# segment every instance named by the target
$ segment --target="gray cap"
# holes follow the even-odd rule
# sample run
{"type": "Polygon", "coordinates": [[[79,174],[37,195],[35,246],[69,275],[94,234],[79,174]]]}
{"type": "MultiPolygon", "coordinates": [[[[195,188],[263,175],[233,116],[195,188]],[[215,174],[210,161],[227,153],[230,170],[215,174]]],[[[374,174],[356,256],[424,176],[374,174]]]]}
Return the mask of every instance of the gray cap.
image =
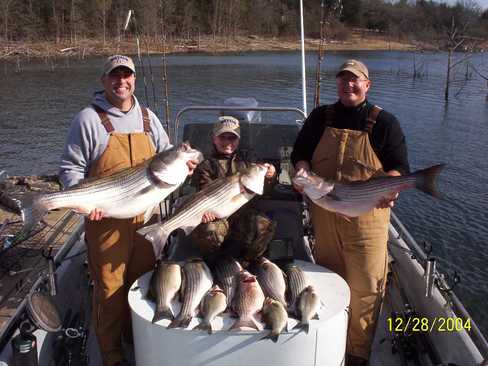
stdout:
{"type": "Polygon", "coordinates": [[[113,55],[109,57],[108,57],[103,67],[103,74],[106,75],[110,73],[113,70],[118,67],[125,67],[129,69],[134,73],[135,73],[135,66],[133,61],[130,57],[123,55],[113,55]]]}

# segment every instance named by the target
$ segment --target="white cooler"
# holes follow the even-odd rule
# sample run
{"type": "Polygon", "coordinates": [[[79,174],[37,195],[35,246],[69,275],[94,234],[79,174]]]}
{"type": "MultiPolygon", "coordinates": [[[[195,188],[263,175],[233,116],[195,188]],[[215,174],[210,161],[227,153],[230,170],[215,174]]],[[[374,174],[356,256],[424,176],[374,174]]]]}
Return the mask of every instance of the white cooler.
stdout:
{"type": "MultiPolygon", "coordinates": [[[[227,331],[236,320],[226,313],[217,317],[212,324],[215,332],[210,335],[205,332],[192,330],[199,322],[199,318],[194,318],[187,329],[165,329],[171,321],[163,319],[155,324],[150,323],[154,314],[155,304],[145,298],[149,284],[151,272],[144,274],[132,285],[128,300],[131,309],[134,340],[135,359],[138,366],[205,366],[271,366],[275,365],[284,366],[292,365],[309,366],[343,365],[345,352],[348,317],[347,311],[350,299],[349,287],[341,277],[325,268],[308,262],[295,261],[305,271],[307,277],[318,293],[323,303],[319,313],[319,320],[311,320],[309,334],[291,329],[299,322],[291,317],[288,321],[288,332],[281,333],[277,344],[268,339],[259,340],[270,331],[227,331]]],[[[175,315],[179,312],[180,304],[175,302],[173,308],[175,315]]]]}

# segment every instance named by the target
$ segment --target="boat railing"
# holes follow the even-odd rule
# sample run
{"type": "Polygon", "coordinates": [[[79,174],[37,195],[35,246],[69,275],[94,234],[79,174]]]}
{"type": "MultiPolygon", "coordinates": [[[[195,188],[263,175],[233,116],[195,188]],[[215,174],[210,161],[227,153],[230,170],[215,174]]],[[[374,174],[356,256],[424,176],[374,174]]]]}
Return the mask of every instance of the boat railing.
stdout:
{"type": "MultiPolygon", "coordinates": [[[[485,358],[488,358],[488,342],[487,340],[467,310],[452,289],[447,291],[441,288],[434,282],[443,296],[447,297],[450,302],[452,303],[453,309],[459,316],[465,319],[470,319],[471,325],[470,335],[475,339],[480,351],[485,358]]],[[[404,240],[411,250],[415,253],[417,258],[425,271],[429,257],[424,250],[415,240],[397,216],[396,216],[392,210],[391,215],[391,220],[392,224],[398,232],[398,236],[404,240]]],[[[434,276],[441,280],[444,276],[436,270],[435,271],[434,276]]]]}
{"type": "Polygon", "coordinates": [[[255,107],[235,106],[217,105],[215,106],[192,106],[186,107],[180,110],[177,114],[175,118],[174,129],[175,142],[178,142],[178,133],[181,119],[183,114],[193,111],[219,111],[223,110],[228,111],[251,111],[274,112],[290,112],[298,114],[301,118],[295,122],[300,126],[302,122],[306,118],[306,114],[302,110],[298,108],[286,107],[255,107]]]}

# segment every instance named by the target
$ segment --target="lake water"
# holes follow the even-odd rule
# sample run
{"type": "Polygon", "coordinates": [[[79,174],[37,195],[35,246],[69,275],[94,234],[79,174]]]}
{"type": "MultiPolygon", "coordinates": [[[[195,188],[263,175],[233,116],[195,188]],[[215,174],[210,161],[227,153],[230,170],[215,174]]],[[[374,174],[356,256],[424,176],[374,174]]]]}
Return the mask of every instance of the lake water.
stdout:
{"type": "MultiPolygon", "coordinates": [[[[487,247],[488,227],[488,109],[486,81],[471,71],[472,78],[464,82],[466,69],[461,67],[455,75],[456,82],[451,91],[452,96],[448,104],[443,101],[446,64],[446,55],[439,53],[416,54],[405,52],[327,52],[323,66],[322,103],[330,103],[336,101],[334,71],[346,58],[359,58],[368,65],[373,83],[368,99],[396,115],[400,121],[407,139],[412,170],[443,162],[448,165],[439,180],[439,188],[446,197],[440,201],[414,191],[402,194],[395,211],[420,244],[426,239],[433,247],[433,254],[441,259],[440,269],[451,275],[457,270],[462,279],[456,290],[475,319],[488,335],[488,317],[485,310],[488,296],[488,251],[487,247]],[[423,65],[423,78],[413,78],[414,57],[417,65],[423,65]]],[[[100,88],[99,77],[102,58],[82,60],[58,60],[56,65],[41,63],[21,64],[22,72],[16,73],[16,64],[0,64],[0,74],[3,80],[0,97],[0,170],[22,175],[55,173],[68,127],[73,116],[90,101],[93,91],[100,88]]],[[[219,105],[227,97],[255,97],[262,106],[302,107],[301,92],[300,54],[294,53],[260,53],[218,56],[193,55],[178,55],[167,57],[171,114],[173,118],[180,108],[190,105],[219,105]]],[[[161,116],[161,57],[152,57],[153,84],[149,75],[149,63],[145,58],[145,72],[150,106],[154,107],[153,83],[158,107],[154,108],[161,116]]],[[[308,112],[312,109],[316,61],[316,54],[307,54],[308,89],[308,112]]],[[[488,57],[481,54],[473,57],[470,62],[483,74],[488,74],[488,57]]],[[[141,102],[146,101],[142,73],[139,69],[137,94],[141,102]]]]}

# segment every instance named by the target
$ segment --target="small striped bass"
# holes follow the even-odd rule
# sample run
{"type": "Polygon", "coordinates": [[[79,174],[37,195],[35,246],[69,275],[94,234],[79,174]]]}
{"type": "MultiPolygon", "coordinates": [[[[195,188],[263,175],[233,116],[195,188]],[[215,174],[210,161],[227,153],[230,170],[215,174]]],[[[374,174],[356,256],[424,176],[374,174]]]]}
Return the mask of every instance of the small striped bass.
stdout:
{"type": "Polygon", "coordinates": [[[220,313],[224,312],[227,306],[227,300],[226,296],[222,290],[218,285],[214,285],[210,291],[206,294],[202,301],[200,305],[200,311],[202,315],[202,321],[197,326],[192,329],[197,330],[201,330],[205,331],[209,334],[213,334],[212,322],[220,313]]]}
{"type": "Polygon", "coordinates": [[[445,166],[443,165],[437,165],[402,176],[389,176],[374,178],[366,181],[362,181],[346,183],[338,183],[326,181],[322,178],[312,172],[299,171],[293,179],[294,184],[303,188],[305,194],[317,205],[327,210],[341,214],[348,217],[357,217],[373,209],[383,200],[403,190],[415,188],[435,197],[439,197],[435,187],[435,181],[437,176],[445,166]]]}
{"type": "Polygon", "coordinates": [[[161,252],[165,245],[168,236],[175,230],[181,228],[188,235],[201,223],[204,212],[211,212],[218,218],[225,218],[231,215],[246,203],[250,201],[256,194],[262,194],[264,184],[264,180],[267,169],[264,165],[256,164],[251,164],[251,166],[243,172],[238,173],[228,177],[218,179],[212,182],[202,190],[191,195],[185,203],[169,218],[162,223],[158,223],[141,228],[137,232],[142,235],[152,243],[157,257],[161,252]]]}
{"type": "Polygon", "coordinates": [[[195,258],[186,262],[183,268],[183,279],[181,289],[183,296],[182,306],[179,315],[169,324],[168,328],[177,328],[179,327],[186,328],[196,314],[196,310],[206,293],[212,288],[213,280],[210,270],[203,260],[199,258],[195,258]]]}
{"type": "Polygon", "coordinates": [[[151,323],[155,323],[162,319],[174,319],[174,315],[171,307],[171,303],[180,289],[182,280],[181,277],[181,268],[179,264],[175,262],[165,261],[158,261],[154,270],[150,281],[150,285],[148,293],[148,297],[154,300],[156,305],[155,312],[151,323]]]}
{"type": "Polygon", "coordinates": [[[24,224],[22,233],[27,234],[42,218],[48,211],[60,208],[69,208],[83,214],[88,214],[94,209],[99,209],[103,212],[103,216],[121,219],[130,218],[145,213],[148,220],[153,208],[184,182],[189,172],[187,164],[188,160],[203,161],[203,156],[200,151],[193,149],[188,143],[183,143],[177,148],[169,149],[134,167],[123,170],[107,177],[86,179],[79,184],[59,192],[33,195],[22,202],[22,217],[24,224]]]}
{"type": "Polygon", "coordinates": [[[297,316],[298,312],[298,301],[303,290],[309,285],[308,280],[303,270],[299,266],[295,265],[289,265],[285,270],[288,285],[287,289],[289,308],[290,313],[297,316]]]}

